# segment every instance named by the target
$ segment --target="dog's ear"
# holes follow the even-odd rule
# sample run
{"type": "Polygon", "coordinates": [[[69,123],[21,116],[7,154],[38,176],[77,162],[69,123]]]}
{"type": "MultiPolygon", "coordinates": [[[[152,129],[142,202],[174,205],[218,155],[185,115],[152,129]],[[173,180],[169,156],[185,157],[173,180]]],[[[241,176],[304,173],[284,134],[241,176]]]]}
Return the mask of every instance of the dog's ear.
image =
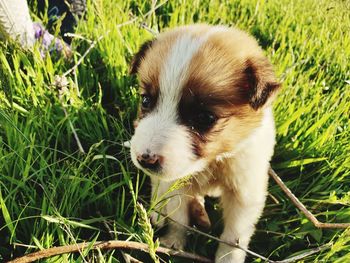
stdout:
{"type": "Polygon", "coordinates": [[[245,90],[248,97],[248,101],[252,108],[256,110],[260,108],[265,105],[268,101],[272,101],[274,95],[280,87],[281,85],[276,79],[274,71],[272,66],[268,59],[264,57],[260,57],[258,58],[251,58],[245,61],[244,80],[245,80],[243,85],[245,90]]]}
{"type": "Polygon", "coordinates": [[[139,49],[139,50],[134,56],[131,62],[130,70],[130,74],[136,74],[138,71],[140,65],[147,52],[152,46],[154,42],[154,40],[149,40],[145,42],[144,42],[139,49]]]}

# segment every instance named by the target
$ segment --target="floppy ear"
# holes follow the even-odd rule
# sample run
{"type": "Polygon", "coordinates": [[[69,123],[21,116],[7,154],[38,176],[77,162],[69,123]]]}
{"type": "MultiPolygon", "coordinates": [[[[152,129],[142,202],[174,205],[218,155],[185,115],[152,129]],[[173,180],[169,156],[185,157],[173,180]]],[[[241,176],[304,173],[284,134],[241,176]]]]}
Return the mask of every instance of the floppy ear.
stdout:
{"type": "Polygon", "coordinates": [[[246,61],[246,67],[244,71],[246,81],[244,85],[247,90],[248,98],[249,103],[253,109],[257,110],[263,106],[269,101],[270,102],[275,97],[273,96],[277,91],[281,85],[276,79],[274,71],[272,66],[268,59],[264,57],[259,58],[251,58],[246,61]]]}
{"type": "Polygon", "coordinates": [[[138,71],[140,65],[147,52],[151,47],[154,41],[155,40],[148,40],[142,44],[139,50],[134,56],[131,63],[130,70],[130,74],[136,74],[138,71]]]}

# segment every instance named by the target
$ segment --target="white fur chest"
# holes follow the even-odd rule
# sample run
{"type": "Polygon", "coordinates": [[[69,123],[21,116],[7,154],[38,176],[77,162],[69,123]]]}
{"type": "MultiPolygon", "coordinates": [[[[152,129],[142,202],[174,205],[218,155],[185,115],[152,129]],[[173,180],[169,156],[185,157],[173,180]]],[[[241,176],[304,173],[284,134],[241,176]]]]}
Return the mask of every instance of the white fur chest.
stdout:
{"type": "MultiPolygon", "coordinates": [[[[229,190],[237,193],[237,188],[243,189],[245,185],[254,186],[254,184],[267,186],[267,173],[261,172],[268,170],[270,160],[272,156],[275,143],[275,130],[273,116],[271,108],[265,109],[265,110],[261,125],[252,132],[249,137],[240,143],[237,148],[229,152],[224,153],[217,156],[215,163],[211,164],[207,170],[196,175],[194,175],[193,184],[197,186],[193,187],[193,190],[203,195],[207,195],[217,197],[221,195],[222,191],[229,190]]],[[[243,198],[248,198],[250,191],[255,190],[251,188],[241,192],[248,194],[243,198]]]]}

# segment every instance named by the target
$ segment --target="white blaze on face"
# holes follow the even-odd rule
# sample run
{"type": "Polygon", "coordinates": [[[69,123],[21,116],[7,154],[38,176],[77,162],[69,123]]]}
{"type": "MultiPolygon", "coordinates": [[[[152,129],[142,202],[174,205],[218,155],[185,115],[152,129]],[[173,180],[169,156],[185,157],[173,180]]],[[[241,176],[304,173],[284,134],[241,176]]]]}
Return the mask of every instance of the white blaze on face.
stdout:
{"type": "Polygon", "coordinates": [[[189,28],[180,35],[169,50],[169,54],[161,68],[159,79],[159,97],[155,108],[139,122],[131,141],[131,152],[132,160],[138,168],[142,169],[137,160],[137,155],[145,153],[149,150],[152,154],[156,154],[163,157],[162,169],[158,177],[165,180],[173,180],[201,171],[205,168],[206,164],[205,160],[198,160],[193,151],[192,139],[186,127],[179,125],[178,120],[178,105],[181,98],[183,85],[187,78],[188,69],[192,58],[212,33],[222,31],[222,27],[217,27],[205,32],[202,36],[191,34],[191,28],[189,28]]]}
{"type": "Polygon", "coordinates": [[[188,34],[180,36],[179,38],[171,49],[169,56],[166,61],[164,67],[161,69],[159,81],[160,89],[160,97],[159,106],[169,111],[176,113],[176,108],[181,96],[181,93],[184,82],[187,78],[188,67],[193,56],[198,50],[204,41],[204,38],[197,38],[188,34]]]}

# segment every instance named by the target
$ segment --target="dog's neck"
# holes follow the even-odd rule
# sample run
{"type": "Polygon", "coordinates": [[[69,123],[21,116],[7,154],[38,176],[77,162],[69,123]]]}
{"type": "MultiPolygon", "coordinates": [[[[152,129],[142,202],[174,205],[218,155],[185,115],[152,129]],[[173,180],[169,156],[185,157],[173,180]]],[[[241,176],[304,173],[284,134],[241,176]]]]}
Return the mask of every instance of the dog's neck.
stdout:
{"type": "Polygon", "coordinates": [[[216,156],[216,160],[217,162],[221,162],[227,159],[234,158],[241,150],[246,148],[249,145],[251,141],[256,139],[261,131],[262,130],[267,128],[268,129],[274,129],[274,125],[270,125],[274,122],[273,119],[272,107],[268,107],[263,110],[264,111],[263,116],[261,123],[257,128],[253,130],[249,136],[238,144],[232,151],[225,152],[220,154],[216,156]]]}

